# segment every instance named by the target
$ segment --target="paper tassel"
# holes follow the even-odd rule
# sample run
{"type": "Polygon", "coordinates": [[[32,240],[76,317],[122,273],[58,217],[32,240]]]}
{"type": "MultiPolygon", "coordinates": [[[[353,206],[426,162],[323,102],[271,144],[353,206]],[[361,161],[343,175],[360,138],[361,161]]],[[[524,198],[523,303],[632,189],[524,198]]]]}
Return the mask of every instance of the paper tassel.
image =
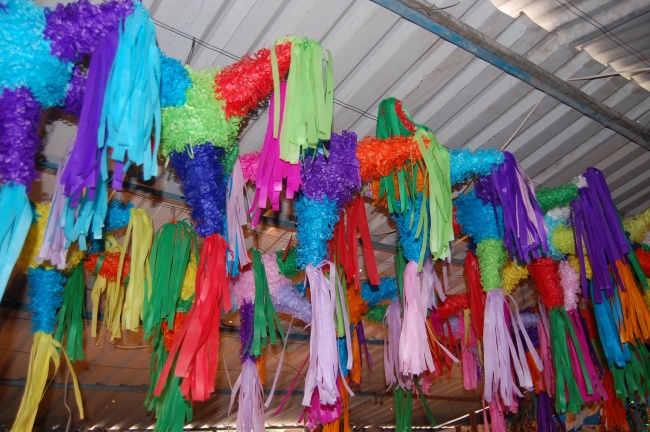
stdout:
{"type": "Polygon", "coordinates": [[[482,339],[483,335],[484,315],[486,296],[480,281],[479,263],[476,257],[472,251],[468,249],[464,263],[464,270],[467,281],[467,291],[469,307],[471,314],[472,325],[477,338],[482,339]]]}
{"type": "Polygon", "coordinates": [[[266,273],[260,252],[251,248],[251,255],[253,266],[255,285],[254,314],[254,321],[252,345],[250,351],[253,356],[258,357],[263,354],[262,349],[267,347],[267,337],[271,344],[277,344],[276,331],[276,327],[282,340],[284,340],[284,334],[281,323],[273,306],[270,294],[266,273]]]}
{"type": "MultiPolygon", "coordinates": [[[[490,416],[490,425],[492,429],[492,432],[507,432],[507,427],[505,422],[504,411],[502,405],[497,401],[488,403],[488,409],[490,416]]],[[[484,414],[484,420],[487,425],[487,419],[484,414]]]]}
{"type": "Polygon", "coordinates": [[[241,166],[238,158],[229,177],[227,188],[226,209],[226,236],[231,252],[228,256],[228,271],[231,277],[237,276],[239,270],[251,262],[248,256],[242,226],[247,224],[245,203],[244,202],[244,181],[241,166]]]}
{"type": "MultiPolygon", "coordinates": [[[[177,303],[182,295],[186,274],[191,272],[188,265],[191,260],[195,267],[198,254],[198,239],[190,225],[183,221],[165,223],[156,233],[149,258],[150,273],[146,280],[146,292],[142,320],[146,336],[151,334],[165,319],[174,328],[174,317],[177,303]]],[[[196,271],[194,266],[194,276],[189,282],[194,287],[196,271]]],[[[183,299],[187,300],[188,296],[183,299]]]]}
{"type": "Polygon", "coordinates": [[[540,257],[539,247],[544,254],[548,252],[545,227],[541,210],[536,200],[532,184],[523,171],[512,154],[508,152],[503,152],[505,157],[504,163],[500,165],[498,171],[493,171],[490,175],[492,186],[492,195],[493,205],[502,204],[504,217],[504,246],[509,249],[511,261],[517,257],[520,261],[529,261],[531,257],[540,257]]]}
{"type": "Polygon", "coordinates": [[[395,409],[396,431],[409,432],[412,430],[412,391],[404,389],[400,387],[396,387],[393,392],[394,405],[395,409]]]}
{"type": "Polygon", "coordinates": [[[505,406],[510,407],[515,403],[514,397],[521,397],[521,392],[515,383],[511,368],[513,367],[521,386],[529,390],[533,388],[532,380],[525,356],[524,347],[520,339],[520,331],[524,337],[528,350],[534,357],[538,370],[542,370],[542,364],[526,332],[518,312],[512,316],[507,306],[506,300],[501,289],[493,289],[488,292],[486,301],[483,345],[484,349],[484,358],[485,378],[484,397],[487,402],[496,402],[500,396],[505,406]],[[512,341],[508,327],[508,322],[512,322],[515,327],[520,329],[514,332],[516,343],[512,341]]]}
{"type": "Polygon", "coordinates": [[[231,299],[229,294],[226,267],[226,253],[227,245],[224,239],[217,233],[206,238],[201,251],[196,281],[195,301],[170,351],[170,355],[162,370],[161,377],[156,386],[154,395],[160,396],[173,364],[172,360],[178,355],[173,374],[183,378],[181,390],[186,399],[196,401],[206,400],[214,390],[218,356],[220,319],[222,311],[231,309],[231,299]]]}
{"type": "Polygon", "coordinates": [[[616,262],[616,268],[620,276],[622,283],[618,288],[618,295],[621,305],[621,316],[619,320],[619,334],[622,343],[633,342],[637,340],[646,340],[650,339],[650,310],[645,305],[641,292],[633,275],[629,265],[625,264],[620,260],[616,262]]]}
{"type": "Polygon", "coordinates": [[[396,384],[401,388],[411,388],[412,384],[412,377],[402,373],[400,358],[400,341],[402,326],[401,307],[399,301],[393,300],[387,309],[383,321],[383,327],[387,330],[387,334],[384,339],[384,368],[386,384],[388,389],[393,388],[396,384]]]}
{"type": "Polygon", "coordinates": [[[537,422],[537,430],[540,432],[557,432],[557,426],[554,420],[554,410],[551,399],[546,392],[543,391],[539,393],[536,416],[537,422]]]}
{"type": "Polygon", "coordinates": [[[235,398],[239,393],[237,419],[236,428],[237,432],[261,431],[265,429],[264,400],[264,392],[257,367],[254,361],[248,359],[242,363],[242,371],[232,390],[229,411],[230,414],[235,398]]]}
{"type": "Polygon", "coordinates": [[[339,397],[338,382],[337,378],[340,370],[336,334],[336,330],[333,319],[335,313],[337,300],[337,276],[335,267],[331,262],[325,261],[315,267],[309,263],[306,269],[306,279],[309,283],[312,306],[312,332],[310,340],[310,362],[305,381],[305,389],[302,403],[305,407],[312,405],[312,398],[317,388],[320,405],[335,405],[339,397]],[[330,272],[329,279],[323,274],[323,266],[329,265],[330,272]]]}
{"type": "Polygon", "coordinates": [[[84,312],[85,283],[84,270],[83,265],[77,265],[71,270],[64,287],[64,297],[62,307],[59,309],[57,317],[58,322],[54,339],[60,343],[66,338],[65,350],[71,361],[83,360],[85,357],[83,348],[84,312]]]}
{"type": "Polygon", "coordinates": [[[404,316],[400,338],[399,370],[404,374],[418,375],[426,370],[434,373],[435,367],[429,346],[426,322],[427,308],[432,306],[433,298],[433,293],[430,287],[424,285],[421,275],[417,273],[417,263],[409,262],[404,273],[404,316]]]}
{"type": "MultiPolygon", "coordinates": [[[[143,313],[143,309],[145,298],[145,280],[152,277],[149,265],[149,255],[152,244],[153,234],[153,223],[144,209],[133,209],[131,212],[131,217],[124,240],[123,246],[125,251],[131,241],[131,256],[130,275],[128,285],[126,288],[124,305],[122,316],[122,327],[128,330],[137,331],[143,313]]],[[[120,260],[120,270],[122,266],[125,254],[122,254],[120,260]]]]}
{"type": "Polygon", "coordinates": [[[556,389],[556,378],[551,349],[550,325],[543,303],[539,303],[540,307],[540,321],[537,326],[538,336],[540,347],[540,357],[542,361],[543,370],[541,370],[541,379],[540,388],[545,390],[550,396],[554,396],[556,389]]]}
{"type": "MultiPolygon", "coordinates": [[[[618,329],[618,325],[621,307],[618,296],[614,296],[611,300],[598,302],[594,300],[593,305],[594,309],[594,315],[597,323],[598,331],[598,335],[605,355],[610,366],[615,365],[622,367],[630,360],[629,349],[621,343],[618,329]]],[[[596,298],[595,291],[601,290],[601,300],[603,297],[603,288],[596,288],[592,280],[590,287],[594,299],[596,298]]]]}
{"type": "Polygon", "coordinates": [[[248,213],[252,215],[251,225],[256,228],[263,209],[267,208],[269,201],[272,209],[276,211],[280,210],[280,193],[283,189],[283,182],[286,178],[286,186],[285,195],[286,199],[293,199],[301,184],[300,175],[300,165],[296,162],[288,162],[280,158],[280,144],[279,135],[274,134],[274,124],[277,124],[280,131],[282,130],[283,118],[274,117],[284,110],[284,104],[286,92],[286,83],[279,83],[279,88],[272,93],[270,100],[268,125],[257,170],[255,183],[256,191],[248,213]]]}

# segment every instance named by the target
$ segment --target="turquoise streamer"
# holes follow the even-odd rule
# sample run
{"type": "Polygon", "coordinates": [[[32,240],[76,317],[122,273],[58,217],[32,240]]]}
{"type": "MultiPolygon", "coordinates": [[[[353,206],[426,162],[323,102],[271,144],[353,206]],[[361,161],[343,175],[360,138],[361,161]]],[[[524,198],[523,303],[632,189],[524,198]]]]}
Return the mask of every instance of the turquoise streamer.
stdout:
{"type": "Polygon", "coordinates": [[[32,209],[28,199],[25,186],[13,183],[7,183],[0,188],[0,207],[3,213],[2,222],[0,222],[0,299],[3,297],[8,281],[26,238],[33,219],[32,209]]]}

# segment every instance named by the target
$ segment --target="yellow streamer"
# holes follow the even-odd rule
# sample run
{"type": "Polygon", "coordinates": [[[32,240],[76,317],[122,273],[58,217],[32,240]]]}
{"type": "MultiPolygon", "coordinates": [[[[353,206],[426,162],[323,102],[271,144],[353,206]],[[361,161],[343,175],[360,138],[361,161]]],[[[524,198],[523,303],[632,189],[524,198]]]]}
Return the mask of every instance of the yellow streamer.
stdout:
{"type": "Polygon", "coordinates": [[[68,366],[73,382],[75,397],[79,411],[80,419],[84,418],[81,396],[76,375],[69,359],[59,342],[53,339],[52,335],[40,331],[35,333],[30,358],[24,394],[14,423],[10,431],[15,432],[32,431],[39,404],[44,395],[48,378],[50,360],[54,363],[54,375],[60,366],[60,352],[62,352],[68,366]]]}
{"type": "MultiPolygon", "coordinates": [[[[122,327],[127,330],[138,331],[143,308],[145,288],[145,279],[151,280],[151,274],[149,264],[149,256],[153,239],[153,224],[145,210],[134,208],[130,210],[131,215],[124,241],[125,251],[131,239],[131,258],[129,282],[126,291],[122,317],[122,327]]],[[[120,259],[120,264],[118,268],[118,275],[121,275],[125,254],[123,253],[120,259]]]]}

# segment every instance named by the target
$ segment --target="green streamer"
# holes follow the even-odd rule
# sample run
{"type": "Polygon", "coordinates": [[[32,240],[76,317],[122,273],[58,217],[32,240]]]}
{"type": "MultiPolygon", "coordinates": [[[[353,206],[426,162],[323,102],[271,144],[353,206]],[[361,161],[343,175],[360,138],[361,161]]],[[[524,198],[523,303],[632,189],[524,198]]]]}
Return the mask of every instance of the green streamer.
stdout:
{"type": "Polygon", "coordinates": [[[436,426],[437,424],[429,407],[426,398],[419,384],[415,379],[414,383],[419,395],[420,399],[422,402],[425,412],[426,413],[428,418],[431,425],[432,426],[436,426]]]}
{"type": "Polygon", "coordinates": [[[393,393],[396,421],[396,432],[408,432],[412,431],[412,392],[405,390],[398,386],[395,386],[393,393]]]}
{"type": "Polygon", "coordinates": [[[83,264],[79,264],[71,270],[64,287],[64,296],[63,303],[57,315],[58,322],[56,331],[54,337],[58,342],[63,342],[64,334],[66,338],[64,347],[67,354],[71,361],[83,360],[85,356],[83,348],[83,327],[85,287],[85,277],[83,264]]]}
{"type": "Polygon", "coordinates": [[[535,194],[538,202],[543,213],[546,213],[552,209],[569,205],[578,197],[578,187],[572,183],[570,184],[563,185],[553,188],[548,188],[544,187],[536,191],[535,194]]]}
{"type": "Polygon", "coordinates": [[[258,357],[262,355],[262,350],[267,344],[267,337],[272,345],[277,343],[275,327],[280,334],[282,342],[284,342],[285,336],[278,316],[273,305],[270,295],[266,273],[260,252],[251,248],[251,257],[255,283],[254,319],[253,334],[253,343],[250,351],[253,356],[258,357]]]}
{"type": "MultiPolygon", "coordinates": [[[[570,333],[575,345],[578,346],[577,338],[565,310],[560,307],[551,307],[549,314],[551,340],[551,344],[556,375],[556,409],[560,412],[570,412],[575,414],[579,413],[584,402],[580,393],[575,377],[575,373],[572,368],[569,350],[567,343],[567,333],[570,333]],[[567,402],[565,389],[568,389],[569,397],[567,402]]],[[[591,384],[588,378],[582,354],[578,351],[579,358],[589,393],[591,392],[591,384]]]]}
{"type": "Polygon", "coordinates": [[[401,304],[404,305],[404,273],[407,263],[407,262],[404,256],[402,247],[398,245],[395,257],[395,261],[397,281],[398,293],[401,304]]]}
{"type": "Polygon", "coordinates": [[[143,313],[143,326],[147,338],[151,335],[155,328],[161,324],[163,320],[167,321],[170,328],[174,326],[174,318],[191,252],[194,250],[194,256],[198,261],[198,239],[192,227],[185,221],[165,223],[155,234],[149,262],[151,278],[145,281],[145,295],[143,313]]]}

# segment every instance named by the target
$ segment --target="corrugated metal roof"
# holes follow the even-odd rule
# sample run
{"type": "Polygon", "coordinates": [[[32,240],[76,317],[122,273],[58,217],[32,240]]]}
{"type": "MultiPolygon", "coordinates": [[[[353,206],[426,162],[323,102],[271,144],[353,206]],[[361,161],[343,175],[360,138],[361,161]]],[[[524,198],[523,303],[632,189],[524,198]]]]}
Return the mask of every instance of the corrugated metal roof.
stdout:
{"type": "MultiPolygon", "coordinates": [[[[416,121],[428,125],[448,148],[502,147],[520,126],[528,114],[533,112],[508,147],[537,185],[554,186],[567,182],[591,165],[603,170],[619,209],[626,214],[638,213],[650,204],[650,155],[648,151],[483,61],[369,1],[264,0],[212,1],[200,0],[174,1],[148,0],[144,2],[156,21],[159,45],[169,56],[186,59],[194,37],[198,39],[191,61],[193,68],[221,67],[284,36],[303,35],[317,39],[333,53],[335,89],[334,130],[354,130],[360,138],[374,132],[378,101],[390,96],[401,99],[416,121]]],[[[550,1],[495,1],[507,14],[500,12],[487,0],[466,0],[444,11],[563,79],[613,71],[614,60],[596,61],[591,47],[603,42],[602,38],[567,37],[571,24],[561,20],[549,25],[542,22],[550,1]]],[[[121,349],[101,339],[97,345],[85,334],[88,359],[76,365],[83,388],[89,427],[148,428],[154,419],[142,406],[145,391],[137,389],[148,379],[149,349],[121,349]]],[[[0,420],[10,424],[21,395],[20,380],[24,380],[31,339],[27,312],[3,308],[0,318],[0,367],[3,384],[0,388],[0,420]]],[[[650,123],[650,94],[635,81],[619,77],[573,82],[576,87],[642,125],[650,123]]],[[[382,346],[373,344],[369,346],[376,364],[369,379],[364,379],[360,395],[351,400],[352,423],[360,425],[394,424],[391,399],[374,396],[383,389],[382,346]]],[[[182,194],[172,177],[166,174],[146,186],[135,178],[129,180],[145,189],[120,194],[149,211],[157,227],[170,218],[172,206],[177,208],[177,219],[184,206],[176,197],[182,194]],[[146,188],[163,191],[165,196],[152,199],[146,188]]],[[[292,232],[292,209],[284,202],[282,214],[246,232],[248,244],[269,253],[286,247],[292,232]]],[[[380,273],[394,275],[393,253],[397,234],[385,211],[368,204],[367,211],[380,273]]],[[[641,1],[597,2],[603,9],[632,5],[624,15],[629,22],[600,22],[606,26],[621,24],[614,32],[631,25],[636,36],[626,41],[643,52],[650,43],[640,24],[647,18],[648,5],[641,1]]],[[[193,426],[233,426],[234,415],[227,416],[228,396],[227,390],[196,406],[193,426]]],[[[44,141],[43,155],[57,164],[75,133],[75,126],[53,118],[44,141]]],[[[228,390],[239,373],[238,340],[235,333],[224,332],[222,356],[229,369],[219,366],[217,389],[228,390]]],[[[67,417],[60,386],[51,385],[36,423],[48,427],[66,424],[67,417]]],[[[480,408],[480,403],[449,400],[429,401],[437,421],[441,423],[480,408]]],[[[266,127],[264,110],[250,120],[240,138],[241,154],[260,148],[266,127]]],[[[449,378],[440,378],[432,389],[435,396],[454,398],[478,397],[479,392],[464,392],[458,366],[449,378]]],[[[304,342],[296,341],[289,355],[277,388],[286,391],[308,350],[304,342]]],[[[268,423],[276,426],[296,424],[301,410],[299,397],[292,397],[280,416],[267,415],[268,423]]],[[[451,292],[464,291],[461,261],[464,256],[465,242],[455,246],[451,292]]],[[[46,172],[32,197],[45,200],[53,190],[53,175],[46,172]]],[[[7,298],[25,304],[24,285],[18,278],[7,298]]],[[[520,289],[514,294],[520,304],[534,304],[536,295],[531,289],[520,289]]],[[[125,334],[119,345],[143,345],[142,334],[125,334]]],[[[428,423],[418,401],[413,424],[422,425],[428,423]]],[[[368,337],[382,340],[381,329],[367,325],[368,337]]],[[[268,368],[273,371],[276,361],[269,356],[268,368]]],[[[66,378],[60,371],[54,382],[62,382],[66,378]]],[[[438,1],[438,8],[456,3],[438,1]]],[[[38,3],[51,5],[56,2],[47,0],[38,3]]]]}

